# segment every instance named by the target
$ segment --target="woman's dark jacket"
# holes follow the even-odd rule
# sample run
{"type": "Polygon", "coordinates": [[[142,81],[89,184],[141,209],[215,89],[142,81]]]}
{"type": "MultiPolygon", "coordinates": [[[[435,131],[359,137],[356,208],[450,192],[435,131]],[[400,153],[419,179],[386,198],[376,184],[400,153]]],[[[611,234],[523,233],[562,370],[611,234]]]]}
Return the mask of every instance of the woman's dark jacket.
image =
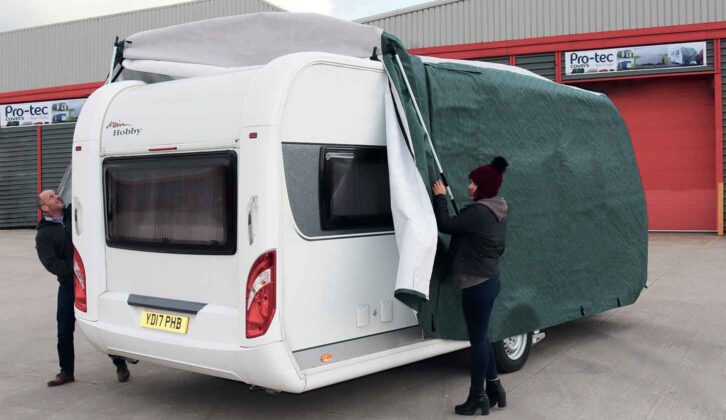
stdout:
{"type": "Polygon", "coordinates": [[[450,216],[445,195],[436,195],[433,202],[438,228],[440,232],[452,235],[449,251],[449,255],[452,271],[484,278],[499,277],[499,271],[498,259],[503,254],[505,247],[506,219],[506,203],[500,199],[504,204],[504,216],[501,221],[490,208],[480,202],[476,202],[465,207],[458,216],[450,216]]]}
{"type": "Polygon", "coordinates": [[[45,220],[41,220],[37,227],[36,242],[36,248],[39,259],[45,268],[51,273],[57,276],[58,283],[73,283],[73,255],[74,249],[72,241],[71,212],[71,205],[64,210],[64,224],[49,221],[45,220]]]}

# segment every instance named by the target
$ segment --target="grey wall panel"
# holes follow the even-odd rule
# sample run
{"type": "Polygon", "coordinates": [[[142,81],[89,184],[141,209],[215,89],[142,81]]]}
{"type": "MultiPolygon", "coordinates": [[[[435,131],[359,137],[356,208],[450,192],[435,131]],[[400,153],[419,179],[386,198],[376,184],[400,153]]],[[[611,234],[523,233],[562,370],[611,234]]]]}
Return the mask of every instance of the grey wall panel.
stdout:
{"type": "Polygon", "coordinates": [[[5,92],[62,85],[100,81],[104,80],[109,67],[113,41],[116,35],[123,38],[140,31],[217,17],[258,12],[284,11],[262,0],[201,0],[186,3],[39,27],[0,33],[0,49],[3,53],[3,59],[0,63],[0,92],[5,92]]]}
{"type": "Polygon", "coordinates": [[[488,62],[492,63],[508,65],[510,64],[510,60],[509,56],[502,56],[500,57],[490,57],[478,59],[474,60],[477,61],[488,62]]]}
{"type": "Polygon", "coordinates": [[[57,190],[67,167],[71,162],[73,134],[75,127],[75,123],[50,125],[43,126],[42,135],[42,188],[57,190]]]}
{"type": "Polygon", "coordinates": [[[556,69],[555,58],[555,53],[545,53],[543,54],[539,54],[523,55],[517,56],[515,62],[516,66],[526,69],[551,80],[555,80],[556,69]]]}
{"type": "Polygon", "coordinates": [[[37,179],[37,156],[36,127],[0,128],[0,228],[19,227],[33,227],[37,222],[36,201],[37,179]]]}
{"type": "Polygon", "coordinates": [[[374,25],[400,37],[409,48],[418,48],[572,34],[712,22],[726,21],[726,1],[722,0],[453,0],[443,0],[358,20],[359,22],[374,25]]]}

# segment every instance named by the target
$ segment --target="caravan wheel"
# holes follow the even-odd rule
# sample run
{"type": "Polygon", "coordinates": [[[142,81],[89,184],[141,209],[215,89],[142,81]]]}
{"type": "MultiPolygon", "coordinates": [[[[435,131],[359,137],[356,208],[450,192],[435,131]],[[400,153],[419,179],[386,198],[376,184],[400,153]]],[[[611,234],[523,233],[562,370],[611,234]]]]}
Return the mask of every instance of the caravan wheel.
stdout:
{"type": "Polygon", "coordinates": [[[532,344],[532,333],[526,333],[506,338],[500,342],[493,343],[498,372],[503,373],[508,373],[517,371],[523,367],[528,357],[532,344]]]}

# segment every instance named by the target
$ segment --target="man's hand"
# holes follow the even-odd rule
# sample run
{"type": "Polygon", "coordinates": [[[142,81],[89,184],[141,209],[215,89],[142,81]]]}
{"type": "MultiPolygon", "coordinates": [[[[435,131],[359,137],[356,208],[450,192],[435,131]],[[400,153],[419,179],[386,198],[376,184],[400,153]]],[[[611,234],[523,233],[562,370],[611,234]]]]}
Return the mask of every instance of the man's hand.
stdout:
{"type": "Polygon", "coordinates": [[[446,193],[446,189],[442,181],[441,180],[437,180],[432,186],[432,190],[434,195],[445,195],[446,193]]]}

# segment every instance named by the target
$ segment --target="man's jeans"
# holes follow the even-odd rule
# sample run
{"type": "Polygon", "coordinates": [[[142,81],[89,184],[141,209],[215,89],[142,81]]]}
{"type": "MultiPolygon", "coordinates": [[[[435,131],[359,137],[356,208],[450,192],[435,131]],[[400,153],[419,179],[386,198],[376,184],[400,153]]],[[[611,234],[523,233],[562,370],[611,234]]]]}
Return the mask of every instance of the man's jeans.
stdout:
{"type": "Polygon", "coordinates": [[[57,311],[57,325],[58,329],[57,336],[58,339],[57,348],[61,373],[62,372],[70,376],[74,375],[74,348],[73,337],[75,325],[74,306],[74,282],[68,282],[59,284],[58,294],[57,311]]]}

